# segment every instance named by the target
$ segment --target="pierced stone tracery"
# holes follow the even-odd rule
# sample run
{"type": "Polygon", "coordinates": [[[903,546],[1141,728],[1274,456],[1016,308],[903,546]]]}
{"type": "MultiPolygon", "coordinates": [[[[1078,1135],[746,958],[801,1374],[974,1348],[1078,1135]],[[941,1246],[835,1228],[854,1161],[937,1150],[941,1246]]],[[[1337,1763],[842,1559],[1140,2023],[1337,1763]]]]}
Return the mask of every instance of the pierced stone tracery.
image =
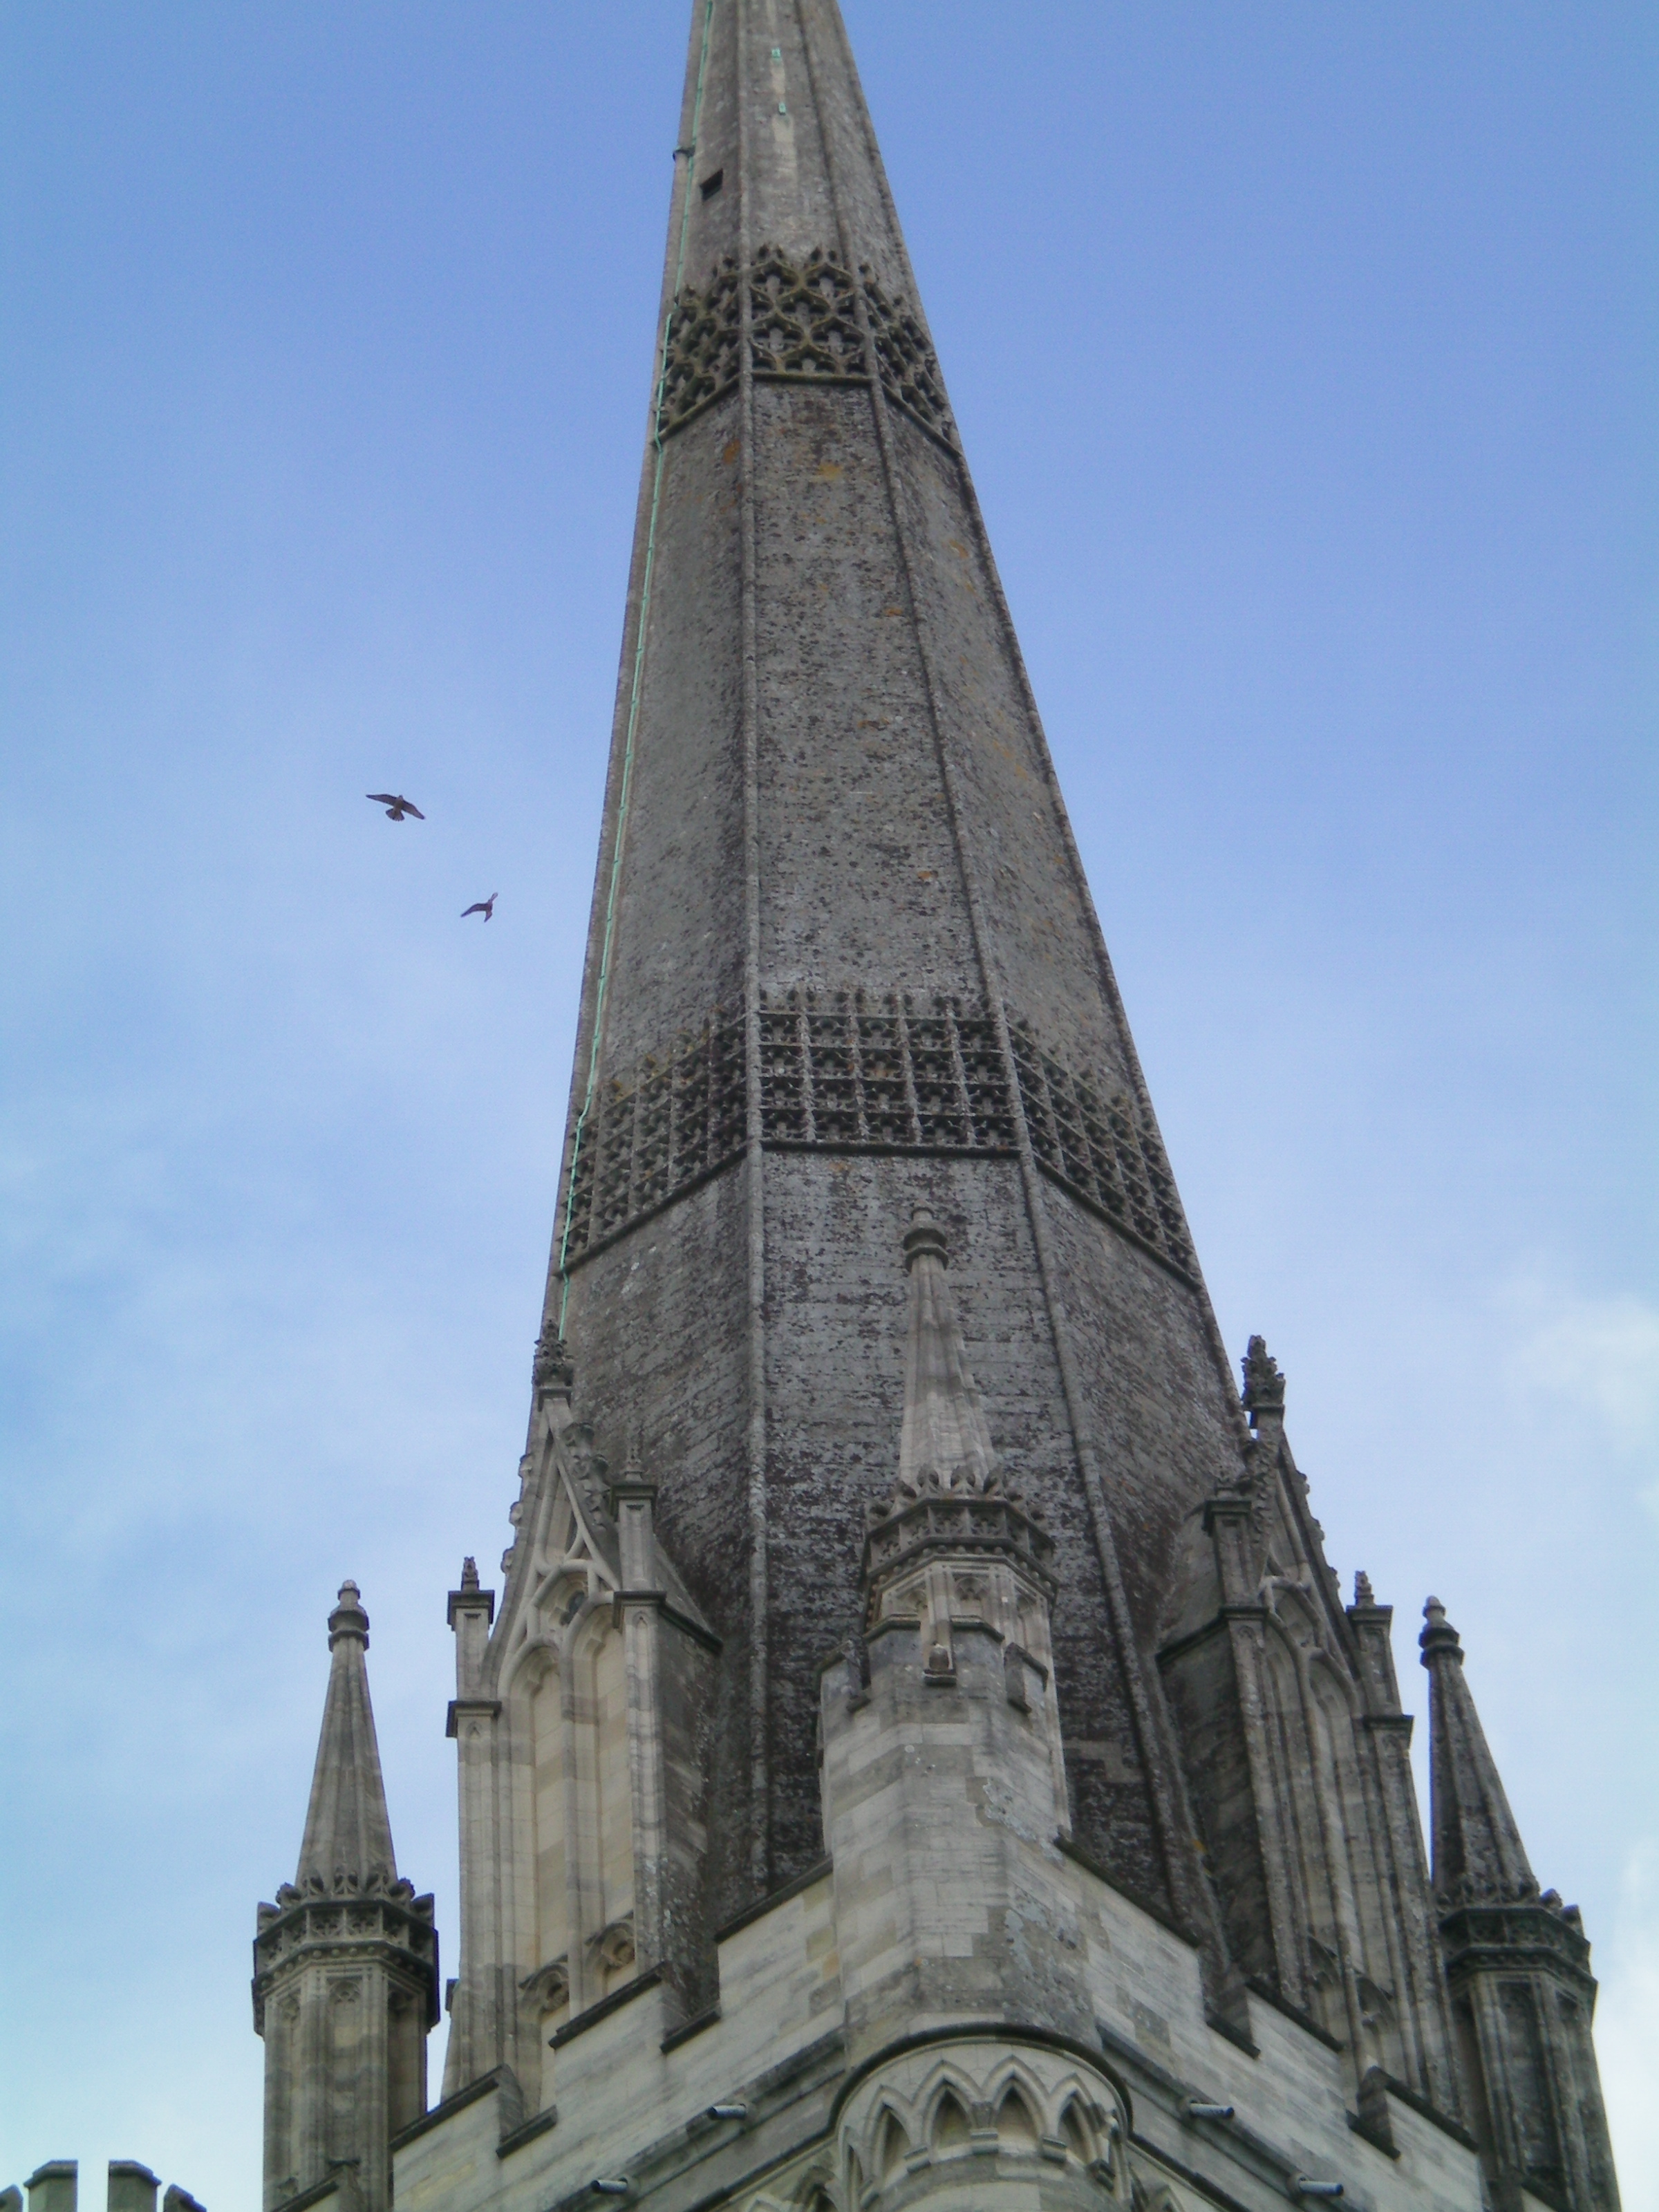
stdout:
{"type": "Polygon", "coordinates": [[[738,372],[739,322],[739,280],[735,264],[728,258],[706,293],[685,287],[678,296],[671,313],[659,398],[657,426],[659,437],[667,434],[710,399],[736,382],[738,372]]]}
{"type": "Polygon", "coordinates": [[[886,395],[915,418],[927,429],[954,448],[957,444],[956,426],[948,409],[938,358],[920,321],[903,298],[890,299],[867,265],[860,269],[880,376],[886,395]]]}
{"type": "MultiPolygon", "coordinates": [[[[1011,1015],[1012,1071],[986,1006],[955,994],[794,990],[762,1000],[760,1036],[763,1142],[770,1147],[1012,1154],[1017,1147],[1015,1084],[1038,1164],[1088,1206],[1191,1280],[1198,1267],[1172,1176],[1157,1133],[1127,1093],[1070,1068],[1039,1046],[1029,1022],[1011,1015]]],[[[739,1020],[718,1009],[701,1031],[602,1085],[582,1123],[562,1249],[568,1264],[737,1158],[744,1142],[744,1042],[739,1020]]]]}
{"type": "Polygon", "coordinates": [[[863,343],[855,316],[854,282],[848,272],[816,249],[799,268],[775,248],[763,247],[750,273],[751,357],[757,371],[793,378],[863,376],[866,374],[863,343]]]}
{"type": "Polygon", "coordinates": [[[937,357],[921,320],[905,299],[890,297],[868,264],[860,264],[858,279],[822,249],[815,248],[799,264],[769,244],[762,246],[745,275],[728,256],[707,289],[683,288],[671,309],[659,397],[657,434],[665,438],[738,380],[742,349],[743,296],[746,283],[750,313],[750,361],[757,377],[790,381],[868,380],[871,365],[858,311],[860,291],[882,388],[888,399],[954,451],[959,446],[937,357]]]}

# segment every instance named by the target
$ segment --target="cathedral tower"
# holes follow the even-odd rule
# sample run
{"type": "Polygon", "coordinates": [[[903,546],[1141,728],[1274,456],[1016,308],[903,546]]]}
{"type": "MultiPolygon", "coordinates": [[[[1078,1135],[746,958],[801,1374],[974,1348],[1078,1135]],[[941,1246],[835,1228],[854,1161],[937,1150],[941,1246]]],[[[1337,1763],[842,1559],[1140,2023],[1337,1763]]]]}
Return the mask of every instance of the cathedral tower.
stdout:
{"type": "Polygon", "coordinates": [[[397,1873],[366,1673],[368,1623],[356,1583],[344,1582],[328,1623],[331,1671],[301,1850],[294,1883],[281,1886],[275,1904],[260,1905],[254,1948],[253,2020],[265,2043],[264,2203],[267,2211],[333,2179],[344,2212],[385,2212],[391,2201],[391,2137],[426,2110],[426,2038],[436,2019],[437,1953],[431,1895],[419,1897],[397,1873]]]}
{"type": "MultiPolygon", "coordinates": [[[[469,1559],[447,1606],[455,1640],[462,1921],[441,2103],[392,2141],[404,2212],[589,2211],[596,2197],[806,2212],[1237,2206],[1340,2196],[1381,2212],[1480,2207],[1479,2074],[1459,2046],[1390,1646],[1390,1614],[1362,1577],[1345,1605],[1285,1431],[1286,1379],[1257,1337],[1237,1385],[1218,1332],[1057,786],[835,0],[694,0],[658,337],[557,1216],[500,1606],[469,1559]]],[[[1607,2203],[1564,2166],[1565,2212],[1607,2203]]]]}

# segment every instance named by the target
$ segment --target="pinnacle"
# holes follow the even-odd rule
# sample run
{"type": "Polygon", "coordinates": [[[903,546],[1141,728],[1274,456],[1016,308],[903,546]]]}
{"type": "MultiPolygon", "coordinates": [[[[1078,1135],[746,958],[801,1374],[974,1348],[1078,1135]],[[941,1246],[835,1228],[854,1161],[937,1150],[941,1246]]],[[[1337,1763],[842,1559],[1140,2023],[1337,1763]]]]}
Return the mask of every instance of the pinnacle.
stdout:
{"type": "Polygon", "coordinates": [[[369,1621],[357,1585],[349,1579],[340,1585],[337,1605],[329,1616],[330,1675],[304,1835],[295,1880],[299,1890],[332,1894],[390,1887],[398,1879],[366,1668],[369,1621]]]}
{"type": "Polygon", "coordinates": [[[1285,1377],[1280,1373],[1276,1360],[1267,1352],[1264,1337],[1255,1334],[1250,1337],[1243,1364],[1243,1380],[1242,1403],[1254,1421],[1262,1413],[1282,1415],[1285,1395],[1285,1377]]]}
{"type": "Polygon", "coordinates": [[[1424,1607],[1425,1626],[1419,1637],[1423,1664],[1430,1674],[1430,1742],[1433,1887],[1443,1908],[1537,1901],[1539,1890],[1465,1677],[1462,1645],[1439,1599],[1431,1596],[1424,1607]]]}
{"type": "Polygon", "coordinates": [[[969,1369],[947,1280],[948,1249],[942,1231],[927,1206],[917,1206],[903,1243],[910,1284],[910,1310],[898,1483],[899,1492],[914,1495],[925,1489],[984,1492],[994,1486],[1000,1470],[978,1392],[969,1369]]]}

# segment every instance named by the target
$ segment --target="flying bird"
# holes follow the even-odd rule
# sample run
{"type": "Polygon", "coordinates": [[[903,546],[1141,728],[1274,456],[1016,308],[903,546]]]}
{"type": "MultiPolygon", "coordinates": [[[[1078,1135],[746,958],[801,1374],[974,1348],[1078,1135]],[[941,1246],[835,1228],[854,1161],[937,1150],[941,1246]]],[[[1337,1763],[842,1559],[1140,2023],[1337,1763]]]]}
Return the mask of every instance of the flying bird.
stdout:
{"type": "Polygon", "coordinates": [[[461,918],[466,918],[474,914],[482,914],[487,923],[493,916],[493,908],[499,893],[492,893],[486,901],[475,902],[464,910],[461,918]]]}
{"type": "Polygon", "coordinates": [[[418,808],[403,796],[383,793],[365,794],[372,802],[383,805],[390,819],[399,823],[410,816],[418,820],[424,820],[425,817],[418,808]]]}

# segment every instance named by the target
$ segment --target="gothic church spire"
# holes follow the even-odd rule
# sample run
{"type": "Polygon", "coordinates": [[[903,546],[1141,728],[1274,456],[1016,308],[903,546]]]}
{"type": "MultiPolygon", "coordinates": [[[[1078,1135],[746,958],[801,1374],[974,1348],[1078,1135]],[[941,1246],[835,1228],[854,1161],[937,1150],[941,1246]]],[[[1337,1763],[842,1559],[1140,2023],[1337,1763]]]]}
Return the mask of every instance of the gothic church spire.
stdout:
{"type": "MultiPolygon", "coordinates": [[[[1247,1440],[1024,671],[840,13],[833,0],[695,0],[622,659],[545,1318],[574,1357],[585,1417],[629,1413],[644,1462],[660,1468],[659,1530],[724,1648],[714,1778],[718,1911],[735,1914],[820,1850],[813,1655],[842,1638],[860,1606],[856,1551],[804,1540],[818,1513],[851,1528],[885,1488],[905,1347],[886,1324],[891,1285],[866,1259],[923,1199],[971,1242],[988,1358],[974,1374],[1021,1485],[1066,1498],[1055,1649],[1073,1740],[1104,1748],[1069,1780],[1080,1834],[1185,1928],[1215,1934],[1150,1646],[1184,1515],[1247,1440]]],[[[990,1446],[971,1422],[949,1449],[982,1474],[990,1446]]]]}

